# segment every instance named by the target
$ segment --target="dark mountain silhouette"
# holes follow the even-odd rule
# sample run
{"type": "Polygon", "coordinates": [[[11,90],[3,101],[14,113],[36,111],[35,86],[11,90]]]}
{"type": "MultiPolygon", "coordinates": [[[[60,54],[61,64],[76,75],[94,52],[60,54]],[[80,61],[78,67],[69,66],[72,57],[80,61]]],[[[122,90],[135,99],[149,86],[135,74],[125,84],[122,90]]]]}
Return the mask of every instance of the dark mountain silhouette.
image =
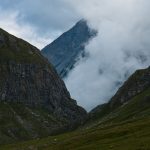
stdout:
{"type": "Polygon", "coordinates": [[[59,75],[63,78],[67,75],[69,71],[73,68],[75,63],[76,63],[79,56],[80,55],[84,56],[85,55],[84,52],[85,45],[87,44],[89,40],[95,36],[96,36],[97,32],[96,31],[89,28],[86,21],[84,20],[80,20],[75,26],[68,31],[64,33],[58,38],[44,48],[42,49],[42,53],[55,67],[59,75]]]}

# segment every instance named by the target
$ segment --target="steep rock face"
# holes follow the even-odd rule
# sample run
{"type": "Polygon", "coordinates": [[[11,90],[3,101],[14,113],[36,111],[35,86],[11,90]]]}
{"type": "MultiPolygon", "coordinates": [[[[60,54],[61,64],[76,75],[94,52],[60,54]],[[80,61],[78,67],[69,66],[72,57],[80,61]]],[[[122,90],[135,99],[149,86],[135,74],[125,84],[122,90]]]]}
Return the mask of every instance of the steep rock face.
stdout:
{"type": "Polygon", "coordinates": [[[89,40],[95,36],[96,36],[97,32],[96,31],[89,28],[86,21],[85,20],[81,20],[72,28],[68,31],[63,34],[57,39],[53,42],[42,49],[42,54],[46,57],[47,57],[50,62],[52,62],[60,76],[63,77],[64,77],[67,75],[68,71],[72,69],[77,60],[80,54],[84,56],[84,51],[85,45],[89,40]]]}
{"type": "Polygon", "coordinates": [[[82,108],[77,105],[76,101],[71,99],[70,95],[65,86],[64,82],[60,79],[52,65],[41,55],[39,50],[33,46],[26,42],[11,35],[4,31],[5,30],[0,29],[0,102],[3,103],[24,104],[22,105],[28,106],[32,108],[37,108],[39,107],[46,110],[55,117],[61,120],[64,119],[66,123],[65,125],[69,124],[71,128],[71,126],[75,126],[75,124],[79,124],[85,119],[86,115],[86,111],[82,108]]]}
{"type": "Polygon", "coordinates": [[[48,66],[44,66],[33,64],[24,64],[8,62],[7,64],[3,64],[1,68],[0,74],[5,76],[1,79],[0,98],[1,101],[24,103],[28,105],[35,106],[41,106],[45,108],[49,109],[49,111],[54,113],[60,116],[64,116],[68,119],[73,121],[74,120],[81,116],[76,114],[81,111],[81,115],[82,114],[82,110],[78,105],[77,107],[76,101],[72,100],[64,84],[59,78],[48,66]]]}

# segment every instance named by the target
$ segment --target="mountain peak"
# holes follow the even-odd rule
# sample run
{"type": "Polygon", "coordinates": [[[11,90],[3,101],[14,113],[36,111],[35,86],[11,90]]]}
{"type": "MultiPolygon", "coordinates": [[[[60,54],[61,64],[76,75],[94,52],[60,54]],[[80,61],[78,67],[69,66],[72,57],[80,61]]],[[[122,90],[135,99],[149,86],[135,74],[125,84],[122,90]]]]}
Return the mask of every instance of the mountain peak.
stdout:
{"type": "Polygon", "coordinates": [[[55,67],[58,73],[61,77],[65,77],[68,73],[74,66],[77,60],[80,55],[84,55],[84,52],[85,44],[89,42],[91,38],[95,37],[97,33],[95,30],[89,28],[86,20],[82,19],[74,25],[71,29],[64,33],[54,41],[50,44],[46,46],[46,47],[42,49],[42,53],[55,67]]]}
{"type": "Polygon", "coordinates": [[[78,26],[84,25],[82,26],[87,26],[87,21],[84,19],[79,20],[75,25],[76,26],[80,25],[78,26]]]}

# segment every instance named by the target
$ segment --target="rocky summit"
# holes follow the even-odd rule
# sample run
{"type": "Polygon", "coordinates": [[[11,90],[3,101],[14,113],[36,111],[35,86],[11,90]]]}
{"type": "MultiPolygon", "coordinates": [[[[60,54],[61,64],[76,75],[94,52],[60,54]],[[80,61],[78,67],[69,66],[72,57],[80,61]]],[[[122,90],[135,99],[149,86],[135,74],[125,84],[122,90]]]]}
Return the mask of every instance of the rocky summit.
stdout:
{"type": "Polygon", "coordinates": [[[33,138],[35,137],[44,136],[53,133],[53,131],[58,131],[59,129],[66,130],[73,128],[82,123],[86,117],[86,111],[82,108],[77,105],[76,101],[71,98],[69,93],[66,88],[64,82],[60,78],[52,65],[43,57],[38,49],[21,39],[17,38],[12,35],[1,29],[0,30],[0,137],[6,137],[2,139],[6,142],[9,136],[9,140],[14,139],[29,137],[33,138]],[[40,130],[43,130],[42,134],[40,130]]]}
{"type": "Polygon", "coordinates": [[[80,20],[76,25],[71,28],[71,29],[64,33],[50,44],[46,46],[46,47],[42,49],[42,54],[46,57],[47,57],[50,62],[54,65],[57,71],[62,78],[66,77],[69,72],[74,66],[77,61],[78,61],[79,57],[80,56],[84,57],[86,55],[84,51],[85,47],[85,46],[92,38],[96,36],[97,32],[94,30],[89,28],[86,21],[84,20],[80,20]]]}

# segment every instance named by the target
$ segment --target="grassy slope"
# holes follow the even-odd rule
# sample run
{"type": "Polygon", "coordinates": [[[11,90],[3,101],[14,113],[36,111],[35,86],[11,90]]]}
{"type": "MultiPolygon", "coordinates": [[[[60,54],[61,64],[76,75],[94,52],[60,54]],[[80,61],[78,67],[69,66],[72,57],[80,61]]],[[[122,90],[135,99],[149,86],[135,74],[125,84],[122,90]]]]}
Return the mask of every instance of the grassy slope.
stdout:
{"type": "MultiPolygon", "coordinates": [[[[141,117],[149,117],[150,115],[150,87],[140,94],[134,97],[130,100],[128,102],[107,114],[102,117],[103,110],[101,114],[100,112],[101,118],[99,119],[97,118],[95,122],[96,125],[98,122],[104,124],[110,123],[121,122],[129,120],[132,120],[141,117]]],[[[94,119],[91,123],[93,126],[94,119]]],[[[90,125],[90,123],[88,124],[90,125]]],[[[104,110],[105,112],[105,109],[104,110]]]]}
{"type": "Polygon", "coordinates": [[[18,63],[30,63],[35,64],[46,65],[46,64],[50,66],[50,65],[47,61],[41,54],[39,50],[35,47],[33,46],[29,43],[23,40],[12,35],[0,28],[0,38],[1,36],[4,41],[2,44],[0,42],[0,63],[4,64],[2,63],[6,62],[11,61],[18,63]]]}
{"type": "Polygon", "coordinates": [[[105,150],[149,150],[150,148],[150,98],[149,100],[150,94],[150,88],[149,88],[129,101],[129,103],[119,108],[110,114],[104,117],[103,120],[98,120],[91,124],[86,125],[85,127],[73,132],[60,135],[56,136],[52,136],[48,137],[48,138],[25,142],[12,145],[0,146],[0,150],[57,150],[100,150],[98,149],[105,150]]]}
{"type": "Polygon", "coordinates": [[[41,108],[32,108],[24,106],[20,104],[13,104],[1,103],[0,106],[0,144],[11,143],[18,141],[22,141],[32,139],[38,136],[43,137],[47,136],[51,133],[50,129],[53,129],[55,133],[56,131],[57,133],[57,128],[60,128],[65,123],[64,120],[60,120],[55,117],[51,114],[45,110],[41,108]],[[43,128],[42,130],[40,129],[43,128]]]}

